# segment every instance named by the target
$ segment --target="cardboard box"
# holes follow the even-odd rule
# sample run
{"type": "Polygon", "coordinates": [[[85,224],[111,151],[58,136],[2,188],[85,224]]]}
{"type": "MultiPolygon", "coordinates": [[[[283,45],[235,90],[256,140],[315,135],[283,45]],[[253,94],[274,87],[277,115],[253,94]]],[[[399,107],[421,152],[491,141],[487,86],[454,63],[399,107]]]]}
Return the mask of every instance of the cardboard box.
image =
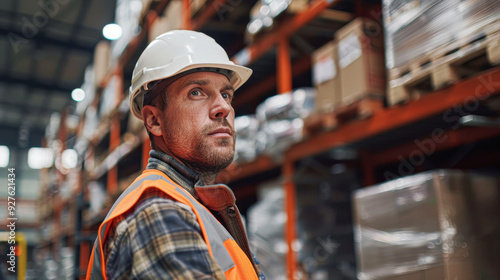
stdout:
{"type": "Polygon", "coordinates": [[[150,42],[160,35],[171,30],[181,29],[182,25],[182,1],[178,0],[173,0],[175,1],[170,1],[163,15],[157,18],[157,19],[154,23],[149,30],[148,35],[148,42],[150,42]]]}
{"type": "Polygon", "coordinates": [[[288,13],[296,13],[300,12],[309,7],[309,0],[292,0],[289,5],[286,11],[288,13]]]}
{"type": "Polygon", "coordinates": [[[109,70],[110,64],[110,59],[111,49],[109,41],[100,41],[96,46],[94,52],[93,70],[94,72],[94,82],[96,86],[100,86],[104,78],[109,70]]]}
{"type": "Polygon", "coordinates": [[[335,41],[331,41],[315,51],[312,55],[312,61],[313,65],[312,69],[313,75],[313,82],[316,88],[316,112],[321,113],[331,112],[341,103],[341,95],[340,78],[338,72],[337,45],[335,41]]]}
{"type": "Polygon", "coordinates": [[[414,175],[357,191],[354,195],[355,230],[359,275],[359,279],[376,279],[405,280],[410,279],[433,280],[451,279],[464,280],[487,279],[499,279],[500,273],[496,263],[500,254],[500,248],[494,244],[500,244],[500,223],[497,218],[500,191],[498,178],[467,173],[461,171],[440,170],[414,175]]]}
{"type": "MultiPolygon", "coordinates": [[[[206,0],[191,0],[191,15],[195,15],[205,4],[208,1],[206,0]]],[[[214,3],[214,5],[219,5],[216,3],[214,3]]]]}
{"type": "Polygon", "coordinates": [[[369,19],[361,18],[357,18],[336,32],[336,37],[338,44],[338,49],[339,69],[342,99],[342,103],[347,105],[364,97],[369,96],[384,97],[385,93],[385,72],[383,34],[383,30],[379,23],[369,19]]]}

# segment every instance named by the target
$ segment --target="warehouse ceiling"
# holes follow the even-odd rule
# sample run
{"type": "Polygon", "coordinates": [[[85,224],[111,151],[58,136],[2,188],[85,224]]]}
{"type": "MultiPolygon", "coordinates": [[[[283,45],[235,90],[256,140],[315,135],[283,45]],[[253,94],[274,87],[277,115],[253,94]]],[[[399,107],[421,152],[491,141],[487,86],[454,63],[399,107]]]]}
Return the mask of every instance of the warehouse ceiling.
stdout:
{"type": "Polygon", "coordinates": [[[0,145],[18,146],[22,148],[30,146],[39,146],[50,116],[69,105],[74,108],[74,102],[71,97],[71,91],[82,85],[85,68],[92,63],[94,47],[99,40],[103,40],[102,29],[105,25],[114,21],[115,0],[104,1],[100,0],[1,0],[0,6],[0,145]]]}

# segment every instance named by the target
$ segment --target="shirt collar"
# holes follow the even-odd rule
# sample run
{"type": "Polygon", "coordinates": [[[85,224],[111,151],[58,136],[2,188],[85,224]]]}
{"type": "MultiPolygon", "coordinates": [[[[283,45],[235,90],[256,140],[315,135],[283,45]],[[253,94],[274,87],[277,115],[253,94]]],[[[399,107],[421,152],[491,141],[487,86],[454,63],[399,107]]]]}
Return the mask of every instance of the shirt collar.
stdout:
{"type": "Polygon", "coordinates": [[[146,169],[155,169],[160,171],[164,173],[171,179],[185,189],[192,195],[195,196],[194,186],[203,186],[204,184],[199,174],[181,163],[169,155],[165,153],[155,150],[151,150],[149,154],[150,156],[146,169]]]}

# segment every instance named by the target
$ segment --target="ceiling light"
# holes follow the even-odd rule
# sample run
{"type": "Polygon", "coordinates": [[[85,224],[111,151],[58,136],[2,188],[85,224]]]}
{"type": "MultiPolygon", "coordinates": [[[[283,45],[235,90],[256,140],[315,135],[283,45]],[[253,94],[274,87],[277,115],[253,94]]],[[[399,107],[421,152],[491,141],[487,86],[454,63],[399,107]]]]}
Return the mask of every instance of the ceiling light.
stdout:
{"type": "Polygon", "coordinates": [[[117,24],[111,23],[113,24],[107,24],[103,29],[103,34],[106,39],[111,40],[115,40],[119,39],[122,35],[122,28],[117,24]]]}
{"type": "Polygon", "coordinates": [[[33,169],[36,169],[47,168],[53,165],[54,155],[51,149],[47,148],[31,148],[28,152],[28,166],[33,169]]]}
{"type": "Polygon", "coordinates": [[[85,96],[86,95],[84,90],[80,88],[77,88],[72,91],[71,96],[74,101],[79,102],[84,100],[85,96]]]}
{"type": "Polygon", "coordinates": [[[73,149],[66,149],[62,154],[62,166],[67,169],[71,169],[76,167],[78,162],[78,153],[73,149]]]}
{"type": "Polygon", "coordinates": [[[7,167],[9,163],[9,159],[10,155],[9,148],[6,146],[0,145],[0,167],[7,167]]]}

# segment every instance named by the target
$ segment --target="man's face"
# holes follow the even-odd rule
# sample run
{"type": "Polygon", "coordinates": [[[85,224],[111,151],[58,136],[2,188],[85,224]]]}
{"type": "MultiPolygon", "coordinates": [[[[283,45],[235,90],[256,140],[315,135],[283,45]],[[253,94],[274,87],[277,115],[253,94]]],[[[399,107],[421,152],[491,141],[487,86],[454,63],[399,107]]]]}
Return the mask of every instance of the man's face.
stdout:
{"type": "Polygon", "coordinates": [[[183,76],[167,87],[167,105],[162,115],[164,119],[161,126],[162,136],[171,155],[192,168],[200,172],[217,172],[228,166],[232,161],[234,154],[235,139],[234,124],[234,110],[231,105],[234,91],[228,80],[224,75],[211,72],[199,72],[183,76]]]}

